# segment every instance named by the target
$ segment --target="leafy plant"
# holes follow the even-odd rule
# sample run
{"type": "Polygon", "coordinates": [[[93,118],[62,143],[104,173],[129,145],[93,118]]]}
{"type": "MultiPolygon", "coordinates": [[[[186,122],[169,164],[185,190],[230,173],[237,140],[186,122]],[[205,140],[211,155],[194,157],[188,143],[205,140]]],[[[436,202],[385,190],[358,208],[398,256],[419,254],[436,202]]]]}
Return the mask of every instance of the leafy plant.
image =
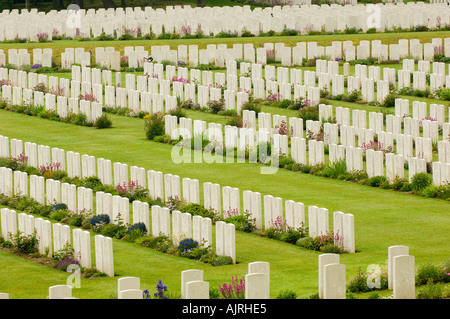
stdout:
{"type": "Polygon", "coordinates": [[[287,289],[280,291],[280,292],[276,297],[276,299],[297,299],[297,294],[293,291],[289,289],[287,289]]]}
{"type": "Polygon", "coordinates": [[[411,187],[413,191],[417,192],[421,191],[427,187],[428,186],[432,184],[432,176],[429,174],[425,172],[420,172],[422,173],[417,173],[412,177],[411,182],[411,187]]]}
{"type": "Polygon", "coordinates": [[[11,239],[12,245],[13,250],[14,250],[20,253],[28,255],[35,253],[38,251],[38,242],[39,242],[36,235],[36,231],[29,235],[25,235],[20,231],[19,231],[14,235],[13,235],[11,239]]]}
{"type": "Polygon", "coordinates": [[[165,128],[163,116],[158,113],[155,113],[145,120],[145,130],[147,138],[147,139],[152,140],[157,136],[159,136],[164,135],[165,131],[165,128]]]}
{"type": "Polygon", "coordinates": [[[96,119],[95,123],[94,121],[94,126],[98,128],[99,129],[111,128],[112,126],[112,122],[109,117],[105,114],[103,114],[103,115],[96,119]]]}
{"type": "Polygon", "coordinates": [[[424,287],[420,288],[418,292],[417,293],[417,299],[443,299],[444,297],[444,288],[433,283],[434,282],[430,279],[424,287]]]}

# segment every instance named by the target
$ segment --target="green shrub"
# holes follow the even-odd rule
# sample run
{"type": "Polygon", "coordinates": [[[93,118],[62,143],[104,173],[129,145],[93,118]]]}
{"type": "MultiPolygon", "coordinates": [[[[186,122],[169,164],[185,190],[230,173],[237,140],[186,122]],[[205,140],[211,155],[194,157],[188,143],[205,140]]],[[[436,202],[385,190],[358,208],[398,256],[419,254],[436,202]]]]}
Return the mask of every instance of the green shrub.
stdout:
{"type": "Polygon", "coordinates": [[[397,176],[392,182],[390,186],[391,189],[397,190],[401,190],[408,182],[407,180],[403,178],[398,178],[397,176]]]}
{"type": "Polygon", "coordinates": [[[154,249],[159,246],[160,246],[169,241],[168,237],[164,235],[159,235],[155,236],[147,235],[136,239],[135,243],[142,245],[142,246],[154,249]]]}
{"type": "Polygon", "coordinates": [[[297,299],[297,294],[293,291],[289,289],[287,289],[280,291],[280,292],[276,297],[276,299],[297,299]]]}
{"type": "Polygon", "coordinates": [[[147,139],[152,140],[157,136],[161,136],[165,134],[165,128],[163,116],[158,113],[156,113],[151,116],[145,120],[145,130],[147,138],[147,139]]]}
{"type": "Polygon", "coordinates": [[[101,227],[100,233],[104,236],[120,239],[126,234],[127,230],[126,226],[119,224],[111,223],[101,227]]]}
{"type": "Polygon", "coordinates": [[[299,109],[297,116],[298,117],[303,119],[304,127],[305,130],[306,128],[306,121],[309,120],[318,121],[319,119],[319,111],[318,106],[309,106],[299,109]]]}
{"type": "Polygon", "coordinates": [[[83,187],[92,189],[94,190],[99,187],[103,185],[102,184],[101,179],[96,176],[94,176],[86,178],[83,184],[83,187]]]}
{"type": "Polygon", "coordinates": [[[87,122],[87,115],[83,113],[80,112],[74,117],[73,124],[81,126],[85,126],[87,122]]]}
{"type": "Polygon", "coordinates": [[[60,221],[68,215],[68,211],[66,210],[56,210],[52,212],[49,217],[54,220],[59,221],[60,221]]]}
{"type": "Polygon", "coordinates": [[[435,265],[430,263],[428,264],[418,266],[416,272],[415,281],[417,286],[424,285],[429,282],[435,283],[444,282],[450,282],[449,276],[447,276],[445,271],[450,271],[450,263],[447,261],[447,267],[440,265],[435,265]]]}
{"type": "Polygon", "coordinates": [[[231,223],[235,225],[236,230],[245,232],[250,233],[256,230],[256,219],[252,218],[251,219],[251,214],[247,212],[244,213],[239,215],[226,218],[225,221],[227,223],[231,223]]]}
{"type": "Polygon", "coordinates": [[[13,237],[12,244],[13,242],[12,248],[16,251],[20,253],[29,255],[37,252],[38,250],[38,244],[39,242],[36,236],[36,230],[33,234],[27,235],[22,235],[22,232],[18,231],[13,237]]]}
{"type": "Polygon", "coordinates": [[[443,89],[437,90],[437,94],[441,100],[445,100],[450,101],[450,88],[441,88],[443,89]]]}
{"type": "Polygon", "coordinates": [[[243,127],[243,120],[242,116],[238,115],[233,115],[235,116],[230,116],[230,117],[227,121],[226,125],[235,126],[241,128],[243,127]]]}
{"type": "Polygon", "coordinates": [[[106,114],[104,114],[98,118],[97,119],[93,125],[99,129],[111,128],[112,126],[112,122],[106,114]]]}
{"type": "Polygon", "coordinates": [[[69,224],[70,226],[81,227],[82,225],[82,223],[85,217],[82,215],[76,215],[71,218],[70,219],[69,224]]]}
{"type": "Polygon", "coordinates": [[[379,187],[382,183],[386,182],[386,177],[384,176],[373,176],[375,177],[371,177],[368,182],[368,185],[372,187],[379,187]]]}
{"type": "Polygon", "coordinates": [[[244,104],[243,104],[241,109],[244,110],[255,111],[257,117],[259,112],[261,112],[261,106],[254,102],[250,101],[244,104]]]}
{"type": "Polygon", "coordinates": [[[216,114],[223,110],[224,104],[222,100],[219,101],[215,100],[211,100],[207,102],[207,105],[211,113],[216,114]]]}
{"type": "Polygon", "coordinates": [[[437,286],[439,285],[434,284],[432,280],[429,280],[426,285],[418,290],[417,295],[417,299],[443,299],[444,295],[444,290],[442,286],[437,286]]]}
{"type": "Polygon", "coordinates": [[[182,117],[187,117],[186,113],[181,106],[179,107],[177,107],[169,112],[170,115],[175,116],[176,116],[178,121],[182,117]]]}
{"type": "Polygon", "coordinates": [[[192,216],[197,215],[210,218],[213,220],[217,220],[218,218],[218,214],[211,209],[207,209],[202,206],[202,205],[194,203],[190,203],[188,204],[182,205],[178,210],[183,213],[188,213],[192,215],[192,216]]]}
{"type": "Polygon", "coordinates": [[[428,186],[432,184],[432,177],[430,174],[423,172],[415,174],[414,174],[411,180],[411,189],[415,192],[419,192],[426,188],[428,186]]]}
{"type": "Polygon", "coordinates": [[[326,176],[328,176],[334,178],[338,178],[338,176],[339,176],[346,173],[346,161],[345,159],[341,159],[332,163],[331,162],[326,166],[325,171],[326,176]]]}
{"type": "Polygon", "coordinates": [[[1,247],[4,248],[11,248],[13,247],[13,243],[11,241],[7,240],[5,242],[4,240],[1,244],[1,247]]]}
{"type": "Polygon", "coordinates": [[[225,256],[221,255],[223,256],[217,256],[217,258],[213,261],[211,263],[212,266],[220,266],[233,264],[233,261],[231,257],[229,256],[225,256]]]}
{"type": "Polygon", "coordinates": [[[395,99],[398,97],[395,95],[390,93],[390,94],[387,95],[383,103],[383,106],[387,108],[394,108],[395,106],[395,99]]]}
{"type": "Polygon", "coordinates": [[[352,90],[348,95],[343,97],[343,101],[348,102],[355,103],[361,100],[361,95],[360,91],[356,90],[352,90]]]}

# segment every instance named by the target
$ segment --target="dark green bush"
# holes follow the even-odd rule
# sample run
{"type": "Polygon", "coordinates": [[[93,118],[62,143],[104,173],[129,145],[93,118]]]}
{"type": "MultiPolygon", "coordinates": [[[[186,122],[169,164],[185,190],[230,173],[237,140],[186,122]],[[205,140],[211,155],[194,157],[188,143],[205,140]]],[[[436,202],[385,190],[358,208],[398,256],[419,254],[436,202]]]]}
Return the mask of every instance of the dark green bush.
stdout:
{"type": "Polygon", "coordinates": [[[124,225],[111,223],[106,225],[101,226],[100,233],[104,236],[120,239],[126,234],[127,230],[127,229],[124,225]]]}
{"type": "Polygon", "coordinates": [[[319,111],[318,106],[309,106],[299,109],[297,116],[298,117],[303,119],[304,127],[305,130],[306,128],[306,121],[309,120],[318,121],[319,119],[319,111]]]}
{"type": "Polygon", "coordinates": [[[207,105],[211,113],[216,114],[223,110],[224,105],[223,101],[211,100],[209,101],[208,101],[207,105]]]}
{"type": "Polygon", "coordinates": [[[395,99],[398,97],[395,95],[390,93],[390,94],[387,95],[383,103],[383,106],[387,108],[394,108],[395,106],[395,99]]]}
{"type": "Polygon", "coordinates": [[[213,221],[218,219],[218,214],[211,209],[209,210],[203,206],[199,204],[193,203],[182,205],[178,210],[183,213],[188,213],[194,216],[195,215],[199,215],[199,216],[211,218],[213,221]]]}
{"type": "Polygon", "coordinates": [[[246,213],[235,216],[226,218],[225,221],[227,223],[231,223],[235,225],[236,230],[245,232],[250,233],[256,230],[256,219],[250,217],[252,216],[247,212],[246,213]]]}
{"type": "Polygon", "coordinates": [[[49,219],[53,219],[57,221],[60,221],[68,215],[68,211],[66,210],[56,210],[52,212],[49,217],[51,218],[49,219]]]}
{"type": "Polygon", "coordinates": [[[217,258],[213,261],[211,263],[212,266],[220,266],[233,264],[233,261],[231,257],[229,256],[217,256],[217,258]]]}
{"type": "Polygon", "coordinates": [[[17,252],[29,255],[37,252],[38,250],[38,244],[39,242],[36,236],[36,230],[33,234],[29,235],[22,235],[22,232],[18,231],[13,237],[13,241],[12,242],[13,244],[12,248],[17,252]]]}
{"type": "Polygon", "coordinates": [[[261,112],[261,106],[254,102],[253,102],[250,101],[244,104],[243,104],[241,109],[244,110],[255,111],[257,117],[259,112],[261,112]]]}
{"type": "Polygon", "coordinates": [[[162,116],[157,113],[155,113],[147,119],[146,118],[145,125],[145,130],[147,138],[147,139],[152,140],[157,136],[161,136],[165,134],[165,129],[164,120],[162,116]]]}
{"type": "Polygon", "coordinates": [[[432,184],[432,177],[430,174],[423,172],[414,175],[411,180],[411,189],[416,192],[420,192],[428,186],[432,184]]]}
{"type": "Polygon", "coordinates": [[[98,118],[97,119],[93,125],[99,129],[111,128],[112,126],[112,122],[106,114],[104,114],[98,118]]]}
{"type": "Polygon", "coordinates": [[[417,293],[417,299],[444,299],[445,292],[443,287],[438,285],[434,284],[432,280],[429,280],[425,286],[420,288],[417,293]]]}
{"type": "Polygon", "coordinates": [[[386,177],[384,176],[375,176],[371,178],[370,178],[368,182],[368,185],[372,187],[379,187],[382,183],[386,182],[386,177]]]}
{"type": "Polygon", "coordinates": [[[175,116],[176,116],[178,121],[182,117],[187,117],[186,113],[181,106],[179,107],[177,107],[169,112],[170,115],[175,116]]]}
{"type": "Polygon", "coordinates": [[[233,115],[235,116],[230,116],[230,117],[227,121],[226,125],[235,126],[240,128],[243,127],[243,120],[241,116],[239,115],[233,115]]]}
{"type": "Polygon", "coordinates": [[[297,299],[297,294],[293,291],[289,289],[287,289],[280,291],[280,292],[276,297],[276,299],[297,299]]]}

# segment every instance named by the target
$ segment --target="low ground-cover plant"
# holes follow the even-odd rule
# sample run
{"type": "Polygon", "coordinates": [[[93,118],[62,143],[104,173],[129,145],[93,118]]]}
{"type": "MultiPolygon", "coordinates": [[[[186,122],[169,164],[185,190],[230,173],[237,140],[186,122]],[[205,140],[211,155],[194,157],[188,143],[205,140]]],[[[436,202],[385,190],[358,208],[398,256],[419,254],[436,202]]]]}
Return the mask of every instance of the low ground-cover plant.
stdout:
{"type": "Polygon", "coordinates": [[[86,114],[82,113],[77,114],[69,113],[66,117],[62,118],[56,111],[50,110],[46,110],[43,106],[21,105],[12,105],[2,101],[0,104],[0,109],[2,109],[31,116],[33,116],[56,121],[66,123],[89,127],[94,127],[100,129],[109,128],[112,126],[112,122],[106,114],[101,117],[95,121],[88,121],[86,114]]]}
{"type": "Polygon", "coordinates": [[[292,244],[296,244],[298,240],[307,236],[307,230],[305,227],[301,226],[297,228],[289,226],[279,215],[276,220],[269,222],[269,226],[260,234],[266,237],[286,242],[292,244]]]}
{"type": "Polygon", "coordinates": [[[365,273],[361,271],[361,269],[359,266],[358,273],[356,276],[351,277],[346,286],[347,292],[356,293],[361,293],[373,291],[378,290],[384,290],[388,288],[388,283],[387,270],[386,266],[380,266],[378,265],[371,270],[365,273]]]}
{"type": "Polygon", "coordinates": [[[340,254],[344,253],[342,242],[342,237],[337,233],[332,231],[321,234],[315,237],[304,237],[299,239],[296,243],[298,246],[312,250],[319,251],[325,253],[335,253],[340,254]]]}

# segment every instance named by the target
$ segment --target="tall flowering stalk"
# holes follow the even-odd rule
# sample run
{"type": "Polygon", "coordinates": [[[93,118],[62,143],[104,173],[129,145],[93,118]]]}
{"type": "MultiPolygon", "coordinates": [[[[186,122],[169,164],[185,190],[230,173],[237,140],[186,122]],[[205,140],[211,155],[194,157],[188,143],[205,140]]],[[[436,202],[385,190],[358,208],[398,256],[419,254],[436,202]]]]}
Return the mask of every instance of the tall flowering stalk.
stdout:
{"type": "Polygon", "coordinates": [[[282,120],[280,124],[281,125],[275,125],[273,132],[274,134],[287,135],[288,135],[289,131],[286,121],[282,120]]]}
{"type": "Polygon", "coordinates": [[[162,281],[160,278],[156,287],[157,292],[155,293],[154,294],[155,297],[161,299],[168,299],[168,297],[164,295],[164,292],[167,291],[167,286],[163,285],[162,281]]]}
{"type": "Polygon", "coordinates": [[[182,37],[183,36],[187,36],[191,35],[191,33],[192,31],[190,26],[184,26],[184,24],[181,28],[182,37]]]}
{"type": "Polygon", "coordinates": [[[368,143],[363,142],[360,147],[361,148],[363,149],[363,153],[365,154],[367,150],[381,151],[384,153],[389,153],[393,152],[392,147],[389,147],[391,146],[385,148],[381,142],[371,141],[368,143]]]}
{"type": "Polygon", "coordinates": [[[332,231],[328,232],[322,233],[321,234],[314,238],[316,242],[317,247],[316,248],[317,251],[320,251],[320,248],[324,246],[330,245],[334,245],[340,248],[343,248],[343,238],[339,233],[335,233],[332,231]]]}
{"type": "Polygon", "coordinates": [[[44,33],[40,33],[36,34],[36,38],[37,37],[39,42],[46,42],[48,40],[49,36],[48,34],[43,32],[44,33]]]}
{"type": "Polygon", "coordinates": [[[287,227],[287,225],[281,216],[277,216],[275,220],[272,219],[269,223],[271,227],[277,228],[277,229],[281,230],[285,230],[287,227]]]}
{"type": "Polygon", "coordinates": [[[83,95],[80,94],[79,99],[82,100],[93,102],[97,102],[97,100],[94,96],[94,95],[90,93],[86,93],[83,95]]]}
{"type": "Polygon", "coordinates": [[[57,88],[52,88],[49,90],[49,94],[50,93],[57,96],[64,96],[64,88],[55,87],[57,88]]]}
{"type": "MultiPolygon", "coordinates": [[[[168,297],[164,295],[164,292],[166,292],[168,287],[163,284],[161,279],[158,279],[158,283],[156,286],[156,290],[157,292],[153,294],[153,297],[157,299],[168,299],[168,297]]],[[[144,289],[146,290],[143,290],[143,299],[153,299],[148,289],[144,289]]]]}
{"type": "Polygon", "coordinates": [[[266,99],[269,102],[277,102],[281,101],[283,97],[282,96],[281,94],[277,93],[273,93],[269,91],[268,94],[269,92],[269,94],[266,99]]]}
{"type": "Polygon", "coordinates": [[[175,210],[179,209],[183,204],[183,202],[176,194],[174,197],[170,196],[166,204],[167,208],[172,211],[175,210]]]}
{"type": "Polygon", "coordinates": [[[53,163],[45,165],[43,165],[39,166],[39,172],[43,175],[47,172],[52,172],[59,171],[61,168],[61,163],[59,162],[53,162],[53,163]]]}
{"type": "Polygon", "coordinates": [[[28,164],[28,158],[24,153],[20,153],[17,157],[10,157],[9,162],[6,167],[16,170],[24,169],[28,164]]]}
{"type": "Polygon", "coordinates": [[[179,78],[173,77],[172,80],[172,82],[176,82],[189,83],[189,79],[181,78],[183,77],[179,78]]]}
{"type": "Polygon", "coordinates": [[[224,210],[223,212],[224,218],[228,218],[238,216],[239,214],[239,212],[237,208],[231,209],[231,208],[228,210],[224,210]]]}
{"type": "Polygon", "coordinates": [[[223,285],[219,285],[219,291],[220,295],[217,299],[245,299],[245,276],[240,279],[233,277],[232,276],[231,283],[224,283],[223,285]]]}
{"type": "Polygon", "coordinates": [[[422,118],[419,122],[419,127],[422,127],[423,125],[423,121],[426,120],[433,121],[437,121],[437,119],[435,118],[429,117],[426,117],[422,118]]]}

